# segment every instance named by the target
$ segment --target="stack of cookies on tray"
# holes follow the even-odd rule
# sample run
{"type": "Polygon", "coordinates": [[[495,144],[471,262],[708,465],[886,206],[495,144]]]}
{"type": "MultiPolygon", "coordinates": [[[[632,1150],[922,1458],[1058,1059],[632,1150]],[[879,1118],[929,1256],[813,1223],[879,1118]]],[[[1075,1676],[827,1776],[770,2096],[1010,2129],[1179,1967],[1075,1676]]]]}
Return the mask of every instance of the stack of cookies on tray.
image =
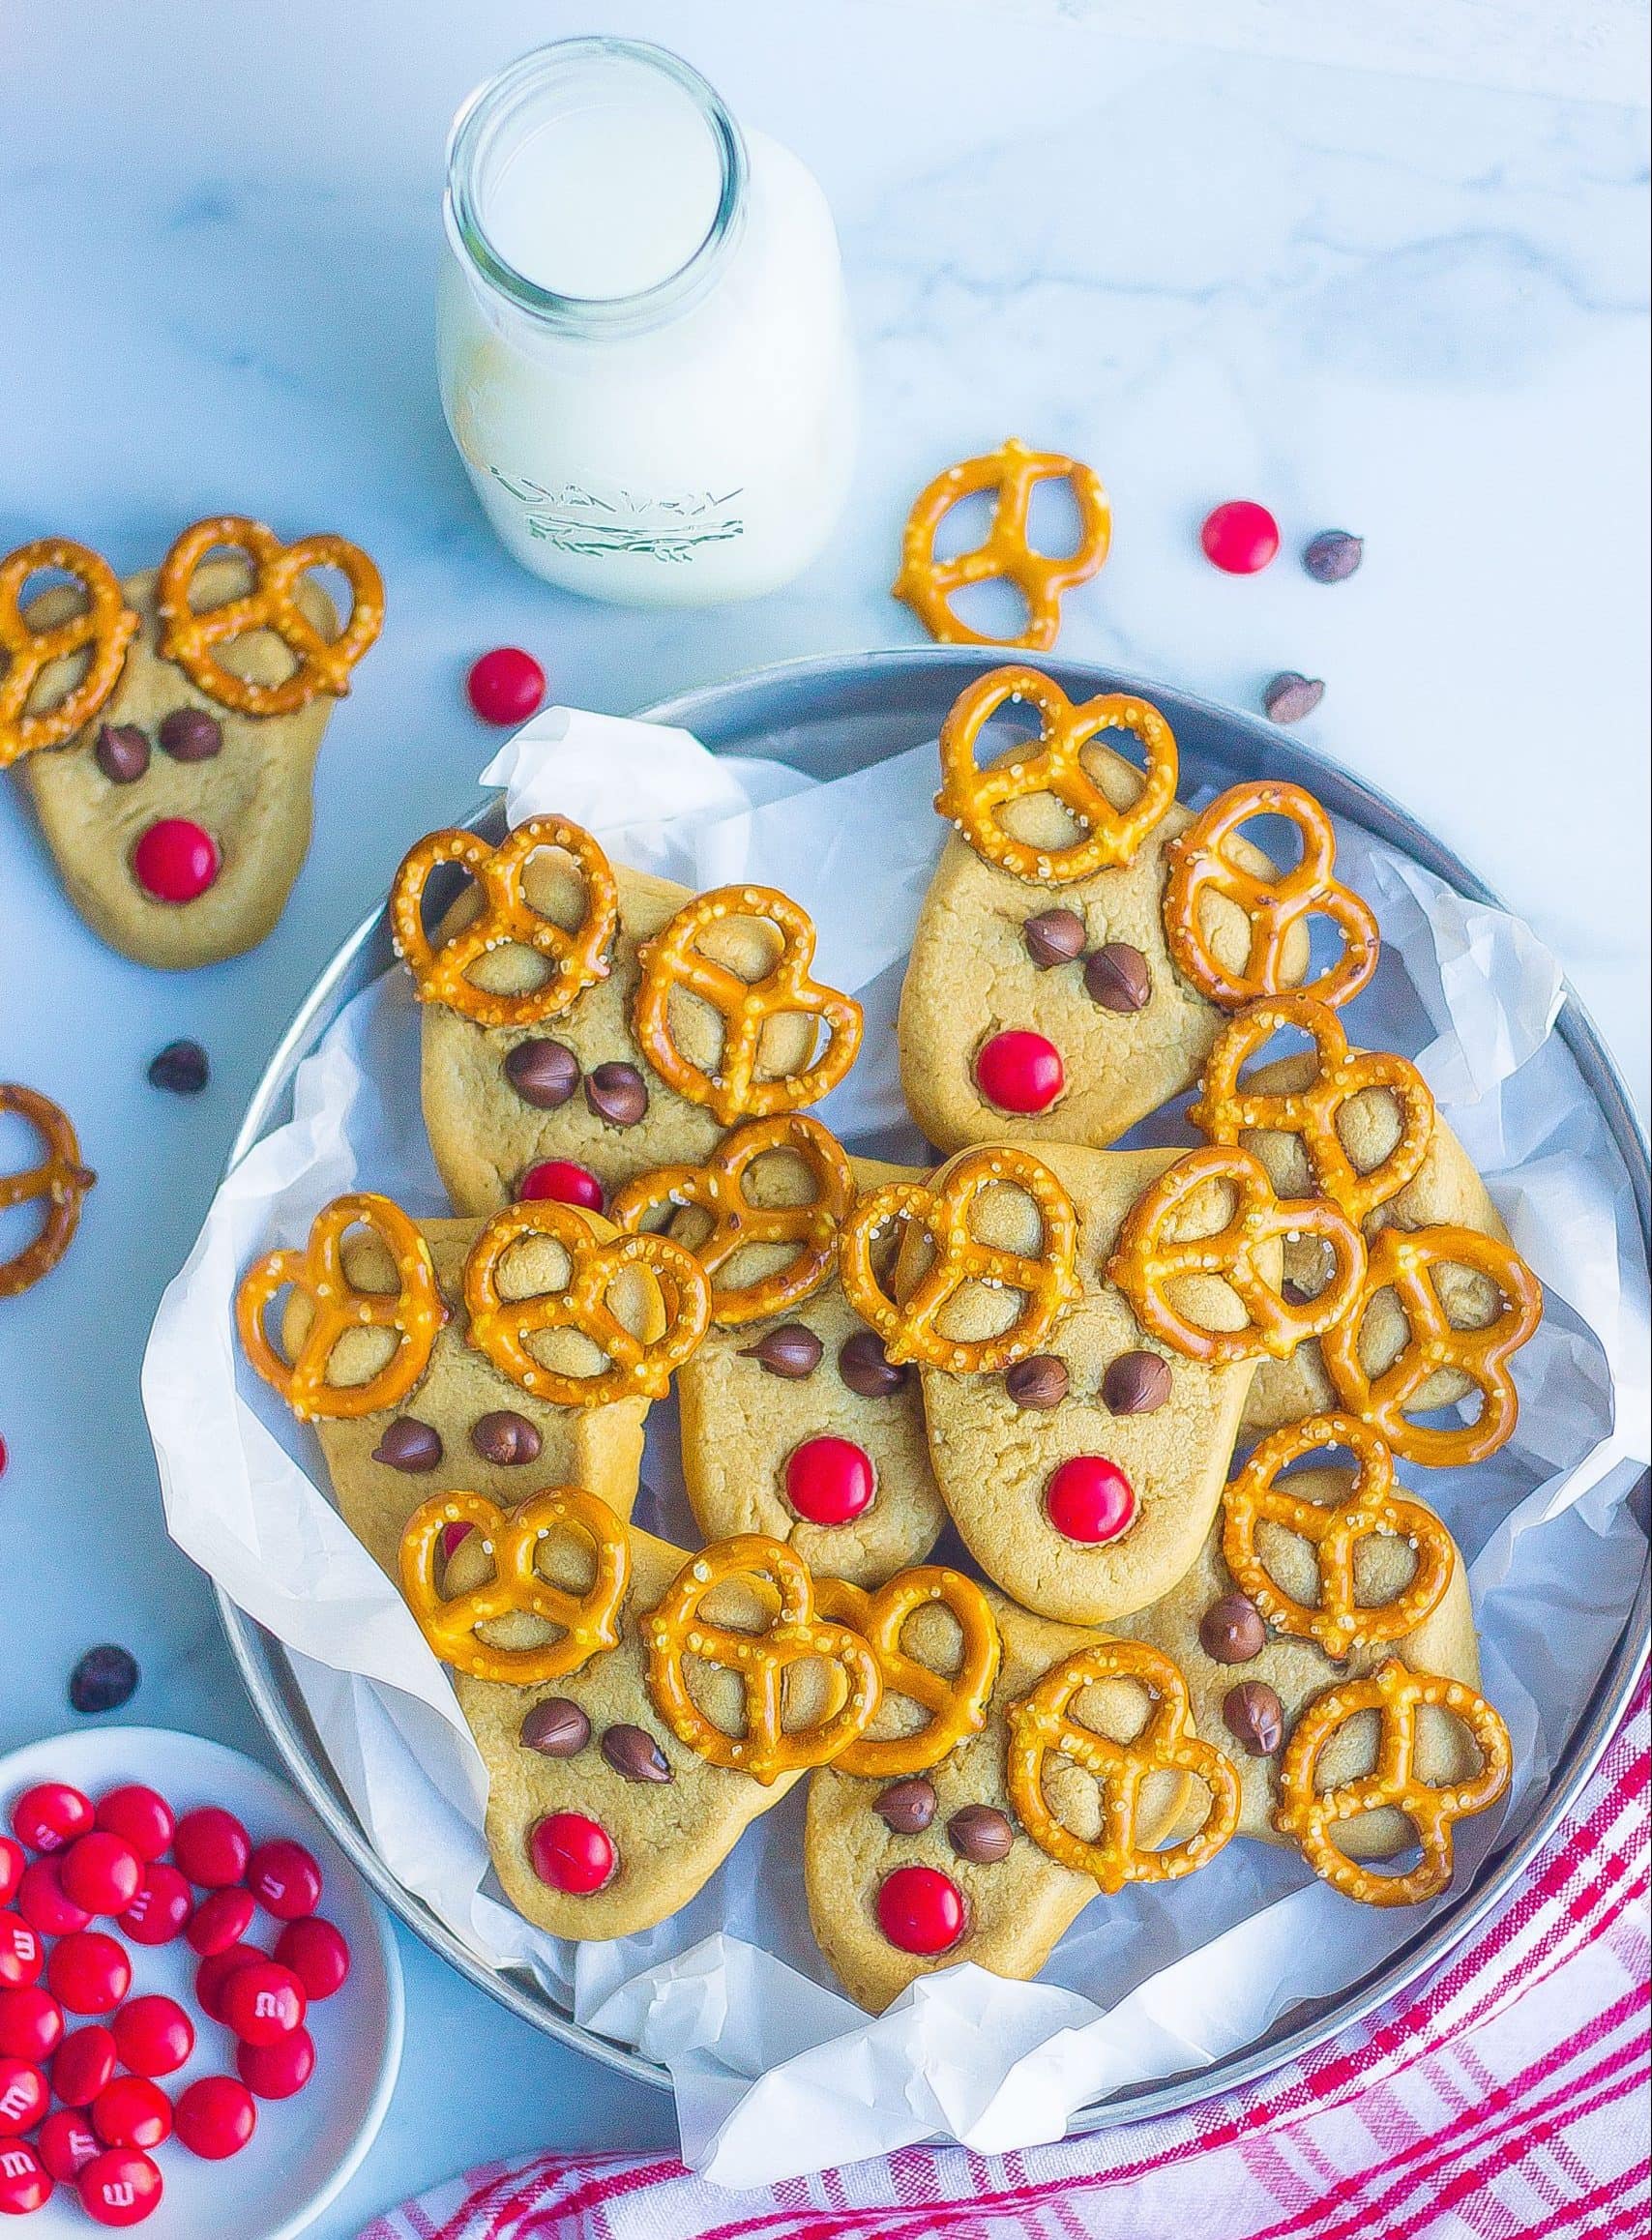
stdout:
{"type": "Polygon", "coordinates": [[[1511,1775],[1507,1729],[1483,1695],[1463,1560],[1418,1481],[1492,1454],[1515,1426],[1509,1358],[1536,1327],[1542,1297],[1413,1066],[1350,1043],[1341,1012],[1376,969],[1375,919],[1338,876],[1329,819],[1292,784],[1236,786],[1195,815],[1178,803],[1176,743],[1159,712],[1129,695],[1079,704],[1018,664],[972,682],[942,728],[939,810],[951,824],[921,916],[902,996],[899,1048],[909,1107],[941,1163],[908,1169],[851,1156],[807,1109],[847,1076],[863,1037],[859,1006],[813,976],[813,927],[786,896],[752,885],[696,895],[621,867],[566,819],[534,817],[494,847],[470,831],[432,834],[403,863],[391,914],[422,1007],[424,1116],[455,1214],[422,1222],[368,1193],[324,1208],[304,1250],[267,1253],[243,1279],[238,1320],[252,1364],[318,1431],[342,1515],[398,1585],[454,1686],[491,1779],[487,1830],[501,1884],[525,1917],[562,1935],[605,1939],[655,1925],[692,1898],[755,1819],[808,1775],[805,1877],[819,1946],[852,1995],[878,2010],[920,1973],[963,1960],[1029,1977],[1087,1903],[1196,1872],[1235,1836],[1290,1845],[1348,1898],[1387,1906],[1431,1898],[1451,1880],[1453,1826],[1499,1798],[1511,1775]],[[632,1526],[649,1406],[675,1385],[695,1549],[632,1526]],[[1114,1149],[1138,1122],[1191,1090],[1195,1149],[1114,1149]],[[959,1560],[929,1560],[950,1523],[959,1560]]]}

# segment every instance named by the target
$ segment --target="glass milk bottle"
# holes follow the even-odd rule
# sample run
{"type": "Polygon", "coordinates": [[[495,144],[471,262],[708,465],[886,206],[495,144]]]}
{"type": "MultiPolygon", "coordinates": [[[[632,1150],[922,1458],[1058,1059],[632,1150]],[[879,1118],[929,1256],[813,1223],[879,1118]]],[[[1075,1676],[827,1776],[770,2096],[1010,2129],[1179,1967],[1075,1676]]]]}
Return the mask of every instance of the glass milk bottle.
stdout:
{"type": "Polygon", "coordinates": [[[760,133],[743,134],[711,87],[676,56],[647,44],[590,37],[558,43],[524,56],[474,95],[456,121],[450,143],[438,327],[440,385],[448,425],[487,514],[509,551],[546,580],[591,597],[641,605],[697,604],[759,595],[790,581],[819,550],[839,516],[852,467],[857,415],[855,369],[836,231],[820,186],[793,154],[760,133]]]}

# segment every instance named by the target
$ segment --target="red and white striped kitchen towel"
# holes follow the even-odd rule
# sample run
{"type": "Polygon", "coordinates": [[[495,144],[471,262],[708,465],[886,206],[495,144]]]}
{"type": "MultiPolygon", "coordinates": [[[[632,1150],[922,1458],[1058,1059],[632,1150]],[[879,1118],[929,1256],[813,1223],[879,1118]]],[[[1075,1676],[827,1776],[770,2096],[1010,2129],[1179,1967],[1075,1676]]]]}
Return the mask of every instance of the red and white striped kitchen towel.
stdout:
{"type": "Polygon", "coordinates": [[[1644,1680],[1637,1700],[1575,1811],[1502,1910],[1465,1944],[1427,1989],[1244,2094],[1210,2101],[1176,2117],[988,2160],[957,2148],[920,2147],[753,2194],[709,2187],[670,2158],[546,2156],[470,2171],[372,2223],[360,2240],[1609,2240],[1648,2231],[1648,1699],[1644,1680]]]}

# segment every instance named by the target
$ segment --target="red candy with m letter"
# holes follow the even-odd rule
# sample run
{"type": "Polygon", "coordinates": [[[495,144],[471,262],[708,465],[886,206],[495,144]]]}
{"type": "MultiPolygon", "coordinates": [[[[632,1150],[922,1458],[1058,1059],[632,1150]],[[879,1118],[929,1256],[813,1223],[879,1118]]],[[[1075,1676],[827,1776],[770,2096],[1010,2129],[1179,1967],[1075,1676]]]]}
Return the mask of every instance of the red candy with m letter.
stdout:
{"type": "Polygon", "coordinates": [[[13,1988],[37,1982],[44,1968],[44,1948],[41,1935],[16,1913],[0,1913],[0,1988],[13,1988]]]}
{"type": "Polygon", "coordinates": [[[44,1854],[57,1851],[94,1827],[94,1812],[89,1799],[76,1789],[58,1782],[34,1784],[17,1799],[12,1813],[13,1828],[19,1841],[30,1849],[44,1854]]]}
{"type": "Polygon", "coordinates": [[[312,1915],[321,1900],[323,1875],[314,1858],[303,1845],[289,1840],[277,1840],[257,1846],[249,1863],[246,1879],[254,1898],[276,1918],[288,1923],[312,1915]]]}
{"type": "Polygon", "coordinates": [[[160,2204],[164,2187],[160,2169],[145,2152],[130,2149],[112,2149],[102,2154],[79,2173],[78,2188],[81,2204],[93,2221],[107,2227],[129,2227],[146,2220],[160,2204]]]}
{"type": "Polygon", "coordinates": [[[194,1906],[192,1886],[176,1868],[162,1860],[150,1866],[136,1896],[116,1924],[130,1941],[148,1947],[171,1942],[189,1924],[194,1906]]]}
{"type": "Polygon", "coordinates": [[[975,1072],[977,1084],[984,1098],[1003,1111],[1030,1116],[1047,1110],[1061,1094],[1066,1079],[1060,1054],[1047,1038],[1029,1030],[1010,1029],[991,1037],[977,1054],[975,1072]]]}
{"type": "Polygon", "coordinates": [[[942,1871],[915,1864],[896,1870],[885,1878],[878,1891],[876,1908],[880,1928],[888,1941],[898,1949],[914,1955],[933,1956],[951,1949],[963,1936],[966,1921],[963,1899],[957,1885],[942,1871]]]}
{"type": "Polygon", "coordinates": [[[0,2059],[0,2139],[21,2136],[33,2131],[48,2110],[49,2091],[44,2074],[36,2063],[4,2054],[0,2059]]]}
{"type": "Polygon", "coordinates": [[[790,1505],[805,1520],[827,1526],[843,1524],[862,1515],[872,1501],[876,1485],[871,1459],[858,1444],[836,1436],[821,1436],[804,1443],[792,1453],[785,1466],[785,1490],[790,1505]]]}
{"type": "Polygon", "coordinates": [[[53,2190],[52,2178],[34,2149],[20,2139],[0,2137],[0,2214],[23,2217],[44,2206],[53,2190]]]}
{"type": "Polygon", "coordinates": [[[85,2117],[78,2109],[64,2107],[47,2117],[37,2136],[37,2147],[43,2164],[53,2179],[67,2183],[73,2182],[83,2168],[103,2150],[85,2117]]]}
{"type": "Polygon", "coordinates": [[[269,2046],[300,2026],[309,2005],[303,1987],[290,1970],[261,1957],[236,1969],[225,1983],[221,1997],[223,2019],[239,2039],[252,2046],[269,2046]]]}

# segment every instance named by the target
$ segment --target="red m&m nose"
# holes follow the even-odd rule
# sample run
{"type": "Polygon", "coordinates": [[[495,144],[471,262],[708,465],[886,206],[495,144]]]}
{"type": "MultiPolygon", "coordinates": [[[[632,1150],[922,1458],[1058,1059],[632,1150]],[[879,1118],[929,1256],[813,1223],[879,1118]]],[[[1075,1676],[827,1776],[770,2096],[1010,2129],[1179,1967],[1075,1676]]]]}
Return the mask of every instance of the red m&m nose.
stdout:
{"type": "Polygon", "coordinates": [[[914,1955],[932,1956],[952,1948],[964,1933],[965,1913],[962,1896],[951,1878],[936,1869],[915,1865],[898,1869],[887,1876],[879,1888],[876,1903],[879,1925],[888,1941],[898,1949],[914,1955]]]}
{"type": "Polygon", "coordinates": [[[841,1525],[862,1514],[871,1503],[875,1488],[873,1465],[865,1451],[853,1442],[835,1436],[821,1436],[804,1443],[793,1452],[786,1464],[785,1485],[788,1503],[805,1520],[823,1525],[841,1525]]]}
{"type": "Polygon", "coordinates": [[[1116,1465],[1103,1458],[1081,1456],[1063,1463],[1052,1475],[1046,1489],[1046,1508],[1051,1522],[1060,1533],[1078,1544],[1095,1545],[1113,1541],[1126,1531],[1135,1518],[1136,1498],[1130,1481],[1116,1465]]]}
{"type": "Polygon", "coordinates": [[[1233,500],[1215,507],[1202,525],[1199,539],[1206,555],[1215,566],[1226,573],[1245,575],[1262,570],[1276,557],[1281,541],[1277,521],[1267,509],[1253,501],[1233,500]]]}
{"type": "Polygon", "coordinates": [[[525,1172],[518,1187],[517,1197],[522,1200],[549,1199],[599,1212],[603,1210],[605,1195],[600,1182],[590,1171],[572,1162],[551,1160],[534,1165],[525,1172]]]}
{"type": "Polygon", "coordinates": [[[616,1870],[617,1856],[611,1837],[595,1821],[575,1812],[548,1815],[538,1822],[529,1835],[529,1859],[538,1877],[549,1886],[571,1895],[589,1895],[604,1887],[616,1870]]]}
{"type": "Polygon", "coordinates": [[[525,722],[541,705],[546,690],[546,679],[541,664],[523,649],[504,645],[484,654],[473,663],[467,678],[467,693],[477,714],[489,724],[508,725],[525,722]]]}
{"type": "Polygon", "coordinates": [[[133,854],[133,868],[139,884],[157,900],[178,904],[188,903],[205,893],[216,881],[221,867],[218,845],[202,828],[188,819],[160,819],[139,838],[133,854]]]}
{"type": "Polygon", "coordinates": [[[987,1041],[976,1059],[976,1081],[985,1100],[1006,1111],[1024,1114],[1040,1113],[1052,1105],[1064,1087],[1064,1069],[1060,1055],[1047,1038],[1028,1030],[1006,1030],[987,1041]]]}

